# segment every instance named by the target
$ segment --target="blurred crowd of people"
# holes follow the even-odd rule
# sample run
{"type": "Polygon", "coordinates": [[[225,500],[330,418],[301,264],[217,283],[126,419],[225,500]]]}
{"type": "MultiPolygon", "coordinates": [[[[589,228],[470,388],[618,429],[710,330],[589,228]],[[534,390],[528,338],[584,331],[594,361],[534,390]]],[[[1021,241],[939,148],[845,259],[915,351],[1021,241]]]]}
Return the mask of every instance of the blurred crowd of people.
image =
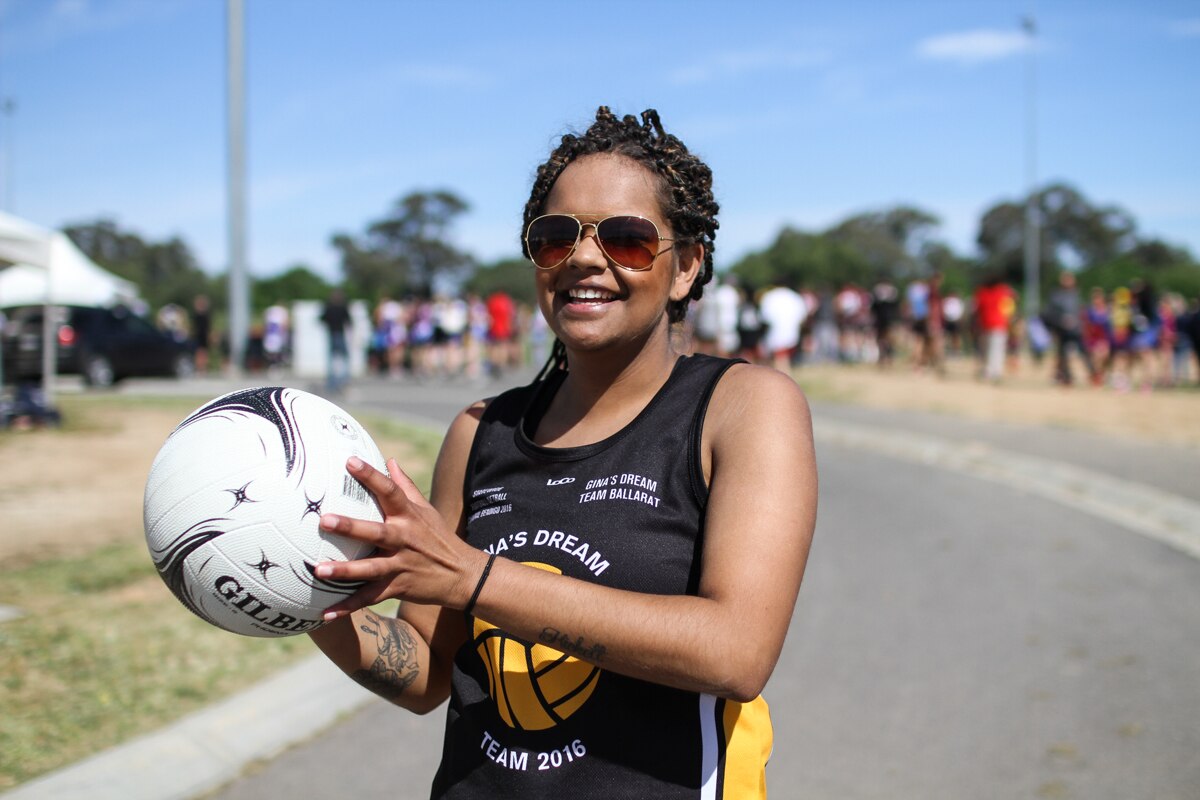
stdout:
{"type": "Polygon", "coordinates": [[[527,305],[516,302],[507,292],[495,291],[485,298],[475,294],[463,296],[440,295],[430,299],[384,299],[377,304],[373,313],[373,330],[367,353],[371,370],[379,374],[478,378],[495,376],[530,362],[539,362],[548,356],[551,336],[542,315],[527,305]]]}
{"type": "MultiPolygon", "coordinates": [[[[551,336],[542,316],[501,290],[484,297],[474,294],[380,300],[370,311],[371,325],[366,341],[354,340],[349,302],[339,289],[324,304],[319,319],[330,337],[331,388],[338,389],[347,381],[349,348],[363,347],[369,373],[386,376],[490,378],[527,363],[539,363],[549,356],[551,336]]],[[[228,338],[215,331],[208,297],[197,296],[190,311],[176,305],[164,306],[155,317],[158,326],[183,340],[191,340],[196,354],[196,370],[201,373],[229,358],[228,338]]],[[[288,305],[281,301],[266,308],[251,323],[243,367],[250,372],[276,372],[292,366],[293,320],[288,305]]]]}
{"type": "Polygon", "coordinates": [[[974,357],[978,378],[996,383],[1015,372],[1024,351],[1037,366],[1052,358],[1054,381],[1068,387],[1082,374],[1091,384],[1123,391],[1180,385],[1200,379],[1200,300],[1187,301],[1177,293],[1158,294],[1142,279],[1108,293],[1095,287],[1083,298],[1073,273],[1064,270],[1036,316],[1021,314],[1019,293],[1001,278],[992,276],[967,295],[943,287],[940,274],[898,285],[886,280],[867,288],[848,283],[831,292],[775,284],[756,291],[725,275],[693,306],[688,322],[696,351],[741,357],[785,369],[812,363],[870,363],[887,369],[903,359],[914,368],[944,375],[948,358],[974,357]]]}
{"type": "MultiPolygon", "coordinates": [[[[755,291],[731,275],[720,276],[691,307],[685,326],[686,346],[698,352],[737,356],[784,370],[818,363],[873,364],[886,369],[901,363],[918,370],[944,375],[948,359],[974,358],[979,379],[998,383],[1016,372],[1023,353],[1037,366],[1048,363],[1053,380],[1066,387],[1080,380],[1121,391],[1181,385],[1200,380],[1200,301],[1172,293],[1159,294],[1141,279],[1110,292],[1095,287],[1083,295],[1073,273],[1064,270],[1036,316],[1022,315],[1019,295],[1011,285],[994,276],[966,295],[945,287],[939,274],[897,285],[885,279],[868,288],[847,283],[831,292],[774,284],[755,291]]],[[[346,300],[338,291],[325,306],[321,319],[331,334],[331,388],[339,390],[348,378],[345,362],[348,347],[365,347],[369,372],[384,376],[492,378],[516,367],[541,364],[548,356],[553,337],[540,313],[500,290],[485,297],[475,294],[380,300],[372,309],[369,342],[350,342],[346,300]]],[[[291,319],[286,303],[269,306],[252,326],[245,367],[251,371],[273,371],[290,365],[291,319]]],[[[190,310],[168,305],[158,312],[158,325],[194,342],[197,372],[208,371],[215,351],[228,358],[228,343],[215,338],[209,299],[201,295],[190,310]]]]}

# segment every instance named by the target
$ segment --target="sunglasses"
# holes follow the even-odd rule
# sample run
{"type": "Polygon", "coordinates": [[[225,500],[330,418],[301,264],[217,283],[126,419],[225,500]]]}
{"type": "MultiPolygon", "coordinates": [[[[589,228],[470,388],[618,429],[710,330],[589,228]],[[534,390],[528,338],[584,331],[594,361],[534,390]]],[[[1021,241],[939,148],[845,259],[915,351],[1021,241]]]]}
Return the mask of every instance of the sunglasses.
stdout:
{"type": "Polygon", "coordinates": [[[644,271],[650,269],[659,255],[670,248],[659,250],[659,242],[676,240],[660,236],[658,228],[652,220],[638,216],[624,215],[610,216],[595,222],[582,222],[575,215],[549,214],[536,218],[529,224],[524,238],[529,257],[536,267],[547,270],[557,267],[568,259],[581,241],[585,227],[593,227],[597,243],[606,257],[621,268],[632,271],[644,271]]]}

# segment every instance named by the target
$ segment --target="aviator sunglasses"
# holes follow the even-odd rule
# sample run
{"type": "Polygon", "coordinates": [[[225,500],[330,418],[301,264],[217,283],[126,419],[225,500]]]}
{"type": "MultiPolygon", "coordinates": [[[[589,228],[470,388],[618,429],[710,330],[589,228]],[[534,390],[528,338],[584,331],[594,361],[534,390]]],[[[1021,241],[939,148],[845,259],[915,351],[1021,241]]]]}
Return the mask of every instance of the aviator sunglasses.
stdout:
{"type": "Polygon", "coordinates": [[[563,214],[547,214],[534,219],[526,230],[525,241],[529,257],[537,268],[548,270],[557,267],[568,259],[581,241],[585,227],[593,227],[599,247],[606,257],[621,268],[632,271],[644,271],[650,269],[657,257],[671,247],[659,250],[659,243],[663,241],[674,242],[672,238],[660,236],[658,228],[652,220],[640,216],[624,215],[610,216],[595,222],[583,222],[573,215],[563,214]]]}

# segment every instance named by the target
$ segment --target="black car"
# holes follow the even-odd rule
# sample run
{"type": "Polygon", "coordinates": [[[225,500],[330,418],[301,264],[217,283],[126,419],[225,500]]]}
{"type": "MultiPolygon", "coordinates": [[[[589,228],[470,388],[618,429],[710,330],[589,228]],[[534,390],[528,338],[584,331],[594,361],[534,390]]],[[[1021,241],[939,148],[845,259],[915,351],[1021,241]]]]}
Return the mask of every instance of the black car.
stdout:
{"type": "MultiPolygon", "coordinates": [[[[104,308],[71,306],[61,306],[53,309],[58,316],[55,327],[58,374],[80,374],[90,386],[107,386],[126,377],[145,376],[165,376],[186,377],[193,373],[193,357],[188,343],[179,341],[125,307],[104,308]]],[[[30,306],[2,310],[7,320],[2,334],[3,373],[6,383],[41,380],[44,306],[30,306]]]]}

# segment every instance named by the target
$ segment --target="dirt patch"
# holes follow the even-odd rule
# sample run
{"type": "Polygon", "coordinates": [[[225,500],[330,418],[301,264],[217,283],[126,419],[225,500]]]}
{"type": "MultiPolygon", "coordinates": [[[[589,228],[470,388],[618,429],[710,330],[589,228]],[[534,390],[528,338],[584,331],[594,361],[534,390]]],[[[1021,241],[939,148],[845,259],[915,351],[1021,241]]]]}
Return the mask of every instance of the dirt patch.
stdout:
{"type": "Polygon", "coordinates": [[[898,365],[885,372],[873,366],[820,365],[800,368],[796,374],[803,383],[812,385],[814,399],[827,395],[830,399],[869,407],[929,411],[985,420],[1067,428],[1170,445],[1192,447],[1200,445],[1200,391],[1195,386],[1122,392],[1086,384],[1063,388],[1053,382],[1048,362],[1039,368],[1031,364],[1021,366],[997,386],[977,379],[972,361],[964,359],[951,362],[944,377],[898,365]]]}
{"type": "Polygon", "coordinates": [[[144,483],[154,456],[168,435],[179,422],[183,414],[154,408],[124,409],[112,406],[88,409],[87,431],[38,430],[0,434],[0,519],[0,559],[8,567],[90,550],[98,545],[142,535],[141,507],[144,483]]]}

